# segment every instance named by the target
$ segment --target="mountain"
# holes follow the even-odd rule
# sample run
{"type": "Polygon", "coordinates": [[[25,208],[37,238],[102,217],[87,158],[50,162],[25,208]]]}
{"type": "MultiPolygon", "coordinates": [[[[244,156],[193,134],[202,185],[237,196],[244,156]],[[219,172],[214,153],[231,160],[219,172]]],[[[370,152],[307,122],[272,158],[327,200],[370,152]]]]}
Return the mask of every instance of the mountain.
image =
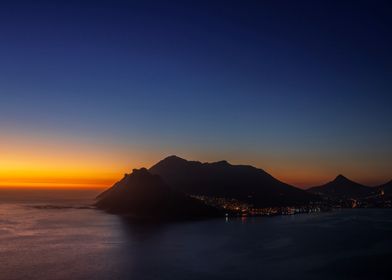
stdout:
{"type": "Polygon", "coordinates": [[[131,174],[127,174],[118,182],[114,184],[111,188],[100,194],[97,198],[96,206],[100,209],[102,209],[112,213],[123,214],[136,218],[149,219],[166,219],[171,220],[197,218],[216,216],[219,214],[218,210],[203,203],[169,187],[158,175],[153,175],[146,168],[134,169],[131,174]]]}
{"type": "Polygon", "coordinates": [[[276,179],[263,170],[251,166],[241,165],[231,165],[226,161],[222,161],[210,163],[203,163],[196,161],[189,161],[175,156],[171,156],[164,159],[153,166],[148,170],[153,174],[161,176],[164,181],[174,188],[188,194],[233,198],[252,204],[256,207],[283,206],[308,204],[312,199],[317,201],[318,197],[284,183],[276,179]]]}
{"type": "Polygon", "coordinates": [[[332,198],[344,199],[351,198],[362,198],[373,194],[374,190],[373,188],[360,184],[350,180],[342,175],[338,175],[334,180],[323,185],[310,188],[308,191],[312,193],[326,196],[332,198]]]}
{"type": "Polygon", "coordinates": [[[386,194],[385,195],[391,196],[392,194],[392,180],[376,188],[379,190],[384,190],[382,191],[386,194]]]}

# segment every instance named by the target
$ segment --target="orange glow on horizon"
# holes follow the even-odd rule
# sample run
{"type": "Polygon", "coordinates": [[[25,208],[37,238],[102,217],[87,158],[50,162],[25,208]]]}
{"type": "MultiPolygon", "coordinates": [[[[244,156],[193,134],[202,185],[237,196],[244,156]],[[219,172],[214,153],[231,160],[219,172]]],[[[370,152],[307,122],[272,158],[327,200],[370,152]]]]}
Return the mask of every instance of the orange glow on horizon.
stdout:
{"type": "Polygon", "coordinates": [[[142,167],[140,158],[148,158],[148,153],[133,152],[135,148],[111,142],[107,139],[75,138],[59,135],[42,135],[17,133],[11,134],[0,137],[0,188],[4,187],[65,188],[107,188],[117,181],[122,178],[123,174],[135,168],[142,167]]]}
{"type": "Polygon", "coordinates": [[[105,189],[111,186],[110,184],[108,185],[103,185],[101,186],[96,184],[96,185],[87,184],[73,183],[74,184],[66,183],[47,183],[39,182],[35,183],[25,182],[14,182],[6,183],[0,182],[0,189],[16,188],[21,189],[27,189],[31,188],[38,189],[105,189]]]}
{"type": "MultiPolygon", "coordinates": [[[[82,138],[77,136],[71,137],[59,135],[44,135],[16,133],[0,137],[0,187],[59,188],[108,188],[121,179],[124,173],[128,173],[134,168],[144,167],[148,168],[165,157],[175,153],[169,148],[164,147],[155,149],[138,145],[119,143],[111,139],[82,138]]],[[[204,162],[211,162],[226,159],[232,164],[249,164],[264,170],[276,178],[286,183],[305,189],[311,186],[319,185],[333,180],[335,176],[341,173],[353,180],[363,184],[372,185],[382,184],[390,180],[390,171],[387,165],[382,163],[378,165],[374,164],[373,169],[369,169],[368,162],[362,161],[333,163],[327,160],[321,161],[306,155],[279,156],[275,154],[254,154],[242,152],[217,154],[216,152],[207,150],[203,152],[187,152],[179,150],[177,155],[188,160],[198,160],[204,162]],[[378,173],[372,171],[377,169],[378,173]]]]}

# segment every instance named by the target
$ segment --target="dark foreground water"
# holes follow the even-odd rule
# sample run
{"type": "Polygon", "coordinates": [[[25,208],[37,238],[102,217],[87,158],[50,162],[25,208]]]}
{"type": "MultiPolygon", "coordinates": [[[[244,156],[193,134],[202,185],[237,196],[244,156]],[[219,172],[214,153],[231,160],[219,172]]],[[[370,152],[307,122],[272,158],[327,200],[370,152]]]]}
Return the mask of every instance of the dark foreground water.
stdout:
{"type": "Polygon", "coordinates": [[[275,217],[271,218],[224,219],[174,224],[149,225],[135,224],[87,207],[96,192],[59,192],[24,192],[0,190],[0,279],[144,279],[293,279],[390,279],[392,255],[392,210],[346,210],[317,214],[275,217]]]}

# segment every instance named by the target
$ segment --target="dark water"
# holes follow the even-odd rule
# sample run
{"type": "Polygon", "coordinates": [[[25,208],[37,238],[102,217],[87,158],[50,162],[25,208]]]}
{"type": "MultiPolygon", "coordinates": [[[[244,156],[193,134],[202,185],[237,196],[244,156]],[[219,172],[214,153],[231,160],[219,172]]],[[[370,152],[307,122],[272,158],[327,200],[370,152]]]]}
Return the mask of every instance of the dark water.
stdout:
{"type": "Polygon", "coordinates": [[[151,225],[135,224],[112,215],[84,207],[90,203],[96,192],[24,192],[0,190],[0,279],[191,279],[389,279],[392,256],[392,210],[345,210],[326,213],[268,218],[235,219],[229,220],[221,219],[190,223],[151,225]]]}

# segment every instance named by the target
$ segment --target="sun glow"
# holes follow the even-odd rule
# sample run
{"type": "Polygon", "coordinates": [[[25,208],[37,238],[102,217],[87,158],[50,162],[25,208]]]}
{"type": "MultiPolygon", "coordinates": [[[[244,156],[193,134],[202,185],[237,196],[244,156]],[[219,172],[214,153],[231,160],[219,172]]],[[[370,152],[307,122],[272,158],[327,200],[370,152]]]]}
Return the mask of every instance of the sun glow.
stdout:
{"type": "MultiPolygon", "coordinates": [[[[8,129],[8,135],[1,135],[0,142],[0,187],[89,188],[107,188],[122,177],[124,173],[128,173],[134,168],[149,167],[178,149],[154,148],[144,146],[120,143],[114,139],[76,134],[68,135],[44,132],[21,132],[8,129]]],[[[367,170],[367,165],[360,166],[360,163],[342,162],[336,165],[329,162],[319,162],[313,157],[303,154],[299,157],[292,156],[291,160],[284,157],[280,157],[275,154],[267,153],[255,156],[248,153],[230,153],[216,154],[212,151],[205,152],[193,151],[180,151],[179,155],[187,159],[211,162],[226,159],[233,164],[249,164],[263,169],[278,179],[301,188],[322,184],[331,180],[339,173],[343,173],[359,182],[375,185],[389,180],[389,170],[378,167],[379,173],[372,175],[371,171],[363,172],[357,170],[367,170]],[[383,179],[378,179],[382,170],[385,174],[383,179]]]]}
{"type": "Polygon", "coordinates": [[[121,147],[107,141],[100,141],[88,139],[76,139],[60,137],[56,135],[42,135],[39,137],[33,134],[29,135],[8,135],[0,139],[0,187],[71,187],[76,188],[97,187],[109,187],[125,173],[140,165],[140,160],[137,153],[131,153],[132,150],[127,147],[121,147]]]}

